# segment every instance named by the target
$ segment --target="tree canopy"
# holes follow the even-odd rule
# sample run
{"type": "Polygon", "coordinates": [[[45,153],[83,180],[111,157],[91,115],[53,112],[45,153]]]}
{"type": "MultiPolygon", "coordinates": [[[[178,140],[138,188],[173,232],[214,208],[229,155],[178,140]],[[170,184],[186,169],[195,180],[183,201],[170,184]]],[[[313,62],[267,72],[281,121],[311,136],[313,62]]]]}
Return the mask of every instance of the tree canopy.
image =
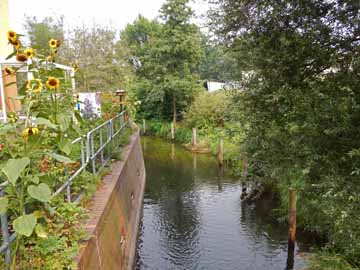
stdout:
{"type": "Polygon", "coordinates": [[[350,216],[359,214],[359,207],[351,200],[359,195],[360,142],[359,123],[360,109],[360,30],[359,1],[345,0],[320,1],[312,0],[293,1],[219,0],[211,15],[220,41],[232,50],[242,71],[250,72],[251,76],[244,84],[244,91],[237,98],[249,124],[247,140],[247,151],[256,162],[261,163],[262,175],[277,179],[283,186],[295,186],[301,191],[303,224],[313,230],[326,231],[331,239],[351,260],[359,262],[360,246],[345,243],[359,242],[360,232],[348,231],[344,228],[351,230],[350,220],[339,218],[343,212],[350,216]]]}

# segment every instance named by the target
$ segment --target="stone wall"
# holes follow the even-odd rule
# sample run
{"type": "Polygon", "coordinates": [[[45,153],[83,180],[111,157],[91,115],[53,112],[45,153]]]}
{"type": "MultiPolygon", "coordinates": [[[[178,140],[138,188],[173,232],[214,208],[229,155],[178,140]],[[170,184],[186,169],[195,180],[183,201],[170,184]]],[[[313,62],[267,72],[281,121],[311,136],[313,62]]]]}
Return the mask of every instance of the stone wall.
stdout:
{"type": "Polygon", "coordinates": [[[135,259],[137,237],[142,208],[143,199],[145,184],[145,169],[139,134],[137,131],[131,138],[129,144],[123,151],[122,160],[113,163],[111,173],[104,178],[100,188],[96,192],[93,197],[90,206],[90,220],[86,226],[86,230],[90,234],[91,239],[87,241],[78,258],[78,269],[85,270],[113,270],[124,269],[128,270],[132,269],[135,259]]]}

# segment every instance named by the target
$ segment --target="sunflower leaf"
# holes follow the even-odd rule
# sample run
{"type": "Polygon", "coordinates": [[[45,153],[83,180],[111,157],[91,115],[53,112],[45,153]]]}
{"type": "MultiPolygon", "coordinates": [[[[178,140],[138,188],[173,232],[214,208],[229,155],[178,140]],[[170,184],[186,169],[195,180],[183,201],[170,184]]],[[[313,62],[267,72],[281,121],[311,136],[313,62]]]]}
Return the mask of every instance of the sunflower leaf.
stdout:
{"type": "Polygon", "coordinates": [[[62,155],[51,152],[49,152],[46,154],[50,157],[51,157],[60,162],[67,163],[74,163],[74,161],[67,157],[62,155]]]}
{"type": "Polygon", "coordinates": [[[15,50],[14,52],[7,56],[5,60],[7,60],[11,58],[16,55],[17,51],[15,50]]]}
{"type": "Polygon", "coordinates": [[[17,180],[20,176],[21,174],[29,164],[30,163],[30,159],[28,158],[23,158],[19,159],[9,159],[6,164],[5,167],[2,168],[3,173],[6,175],[10,183],[11,183],[14,185],[15,185],[17,180]]]}
{"type": "Polygon", "coordinates": [[[41,183],[41,184],[37,186],[31,185],[27,189],[30,196],[35,199],[41,202],[43,202],[45,203],[50,201],[51,199],[51,191],[48,185],[41,183]]]}
{"type": "Polygon", "coordinates": [[[43,125],[50,128],[55,129],[59,128],[58,127],[58,126],[47,119],[45,118],[38,117],[34,122],[35,122],[35,124],[39,125],[43,125]]]}
{"type": "Polygon", "coordinates": [[[59,115],[58,113],[56,119],[60,127],[60,130],[64,132],[65,131],[68,129],[71,121],[71,116],[66,113],[60,113],[59,115]]]}
{"type": "Polygon", "coordinates": [[[28,215],[24,215],[19,217],[14,220],[13,225],[14,229],[17,234],[27,236],[27,237],[31,236],[36,225],[37,221],[36,217],[32,214],[28,215]]]}

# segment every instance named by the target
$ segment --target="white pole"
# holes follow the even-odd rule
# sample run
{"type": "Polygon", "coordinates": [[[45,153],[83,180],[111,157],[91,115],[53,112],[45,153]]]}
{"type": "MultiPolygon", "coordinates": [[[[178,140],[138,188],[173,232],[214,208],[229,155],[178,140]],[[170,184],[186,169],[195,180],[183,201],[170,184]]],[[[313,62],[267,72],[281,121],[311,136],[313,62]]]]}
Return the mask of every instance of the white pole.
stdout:
{"type": "Polygon", "coordinates": [[[75,84],[75,71],[73,67],[70,71],[71,81],[73,94],[77,93],[76,92],[75,89],[76,85],[75,84]]]}
{"type": "Polygon", "coordinates": [[[0,72],[1,76],[0,83],[0,89],[1,101],[3,116],[4,123],[8,122],[7,121],[6,105],[5,100],[4,88],[3,79],[3,73],[2,66],[0,63],[0,72]]]}
{"type": "Polygon", "coordinates": [[[29,67],[32,63],[32,61],[33,60],[29,59],[27,61],[27,78],[28,80],[32,80],[33,78],[33,74],[30,70],[29,72],[29,67]]]}

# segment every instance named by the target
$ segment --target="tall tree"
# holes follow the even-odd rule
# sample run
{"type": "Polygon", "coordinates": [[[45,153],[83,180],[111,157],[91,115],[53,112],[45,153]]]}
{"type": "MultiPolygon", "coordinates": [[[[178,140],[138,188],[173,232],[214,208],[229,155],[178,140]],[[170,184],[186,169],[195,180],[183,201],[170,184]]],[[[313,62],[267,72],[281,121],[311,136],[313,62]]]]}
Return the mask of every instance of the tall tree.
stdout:
{"type": "Polygon", "coordinates": [[[183,109],[193,97],[196,84],[197,76],[195,76],[201,58],[200,31],[195,25],[190,22],[193,15],[193,11],[189,5],[189,0],[168,0],[163,6],[160,11],[161,17],[165,22],[160,46],[159,47],[159,59],[163,65],[163,84],[165,96],[171,97],[172,101],[173,122],[175,123],[177,118],[177,111],[183,109]]]}
{"type": "Polygon", "coordinates": [[[360,141],[359,124],[360,116],[360,2],[356,0],[331,0],[327,1],[311,0],[260,1],[256,0],[217,0],[218,7],[212,11],[213,26],[217,28],[221,40],[236,53],[238,62],[242,70],[249,70],[253,72],[241,97],[243,107],[250,127],[248,133],[248,152],[263,164],[262,168],[266,174],[279,180],[284,186],[293,185],[298,187],[302,197],[301,211],[304,224],[313,229],[322,228],[323,231],[330,232],[329,237],[351,260],[360,263],[360,247],[349,243],[359,243],[360,230],[352,230],[360,223],[352,224],[353,218],[345,219],[340,216],[358,216],[360,211],[356,203],[348,199],[359,195],[360,141]]]}

